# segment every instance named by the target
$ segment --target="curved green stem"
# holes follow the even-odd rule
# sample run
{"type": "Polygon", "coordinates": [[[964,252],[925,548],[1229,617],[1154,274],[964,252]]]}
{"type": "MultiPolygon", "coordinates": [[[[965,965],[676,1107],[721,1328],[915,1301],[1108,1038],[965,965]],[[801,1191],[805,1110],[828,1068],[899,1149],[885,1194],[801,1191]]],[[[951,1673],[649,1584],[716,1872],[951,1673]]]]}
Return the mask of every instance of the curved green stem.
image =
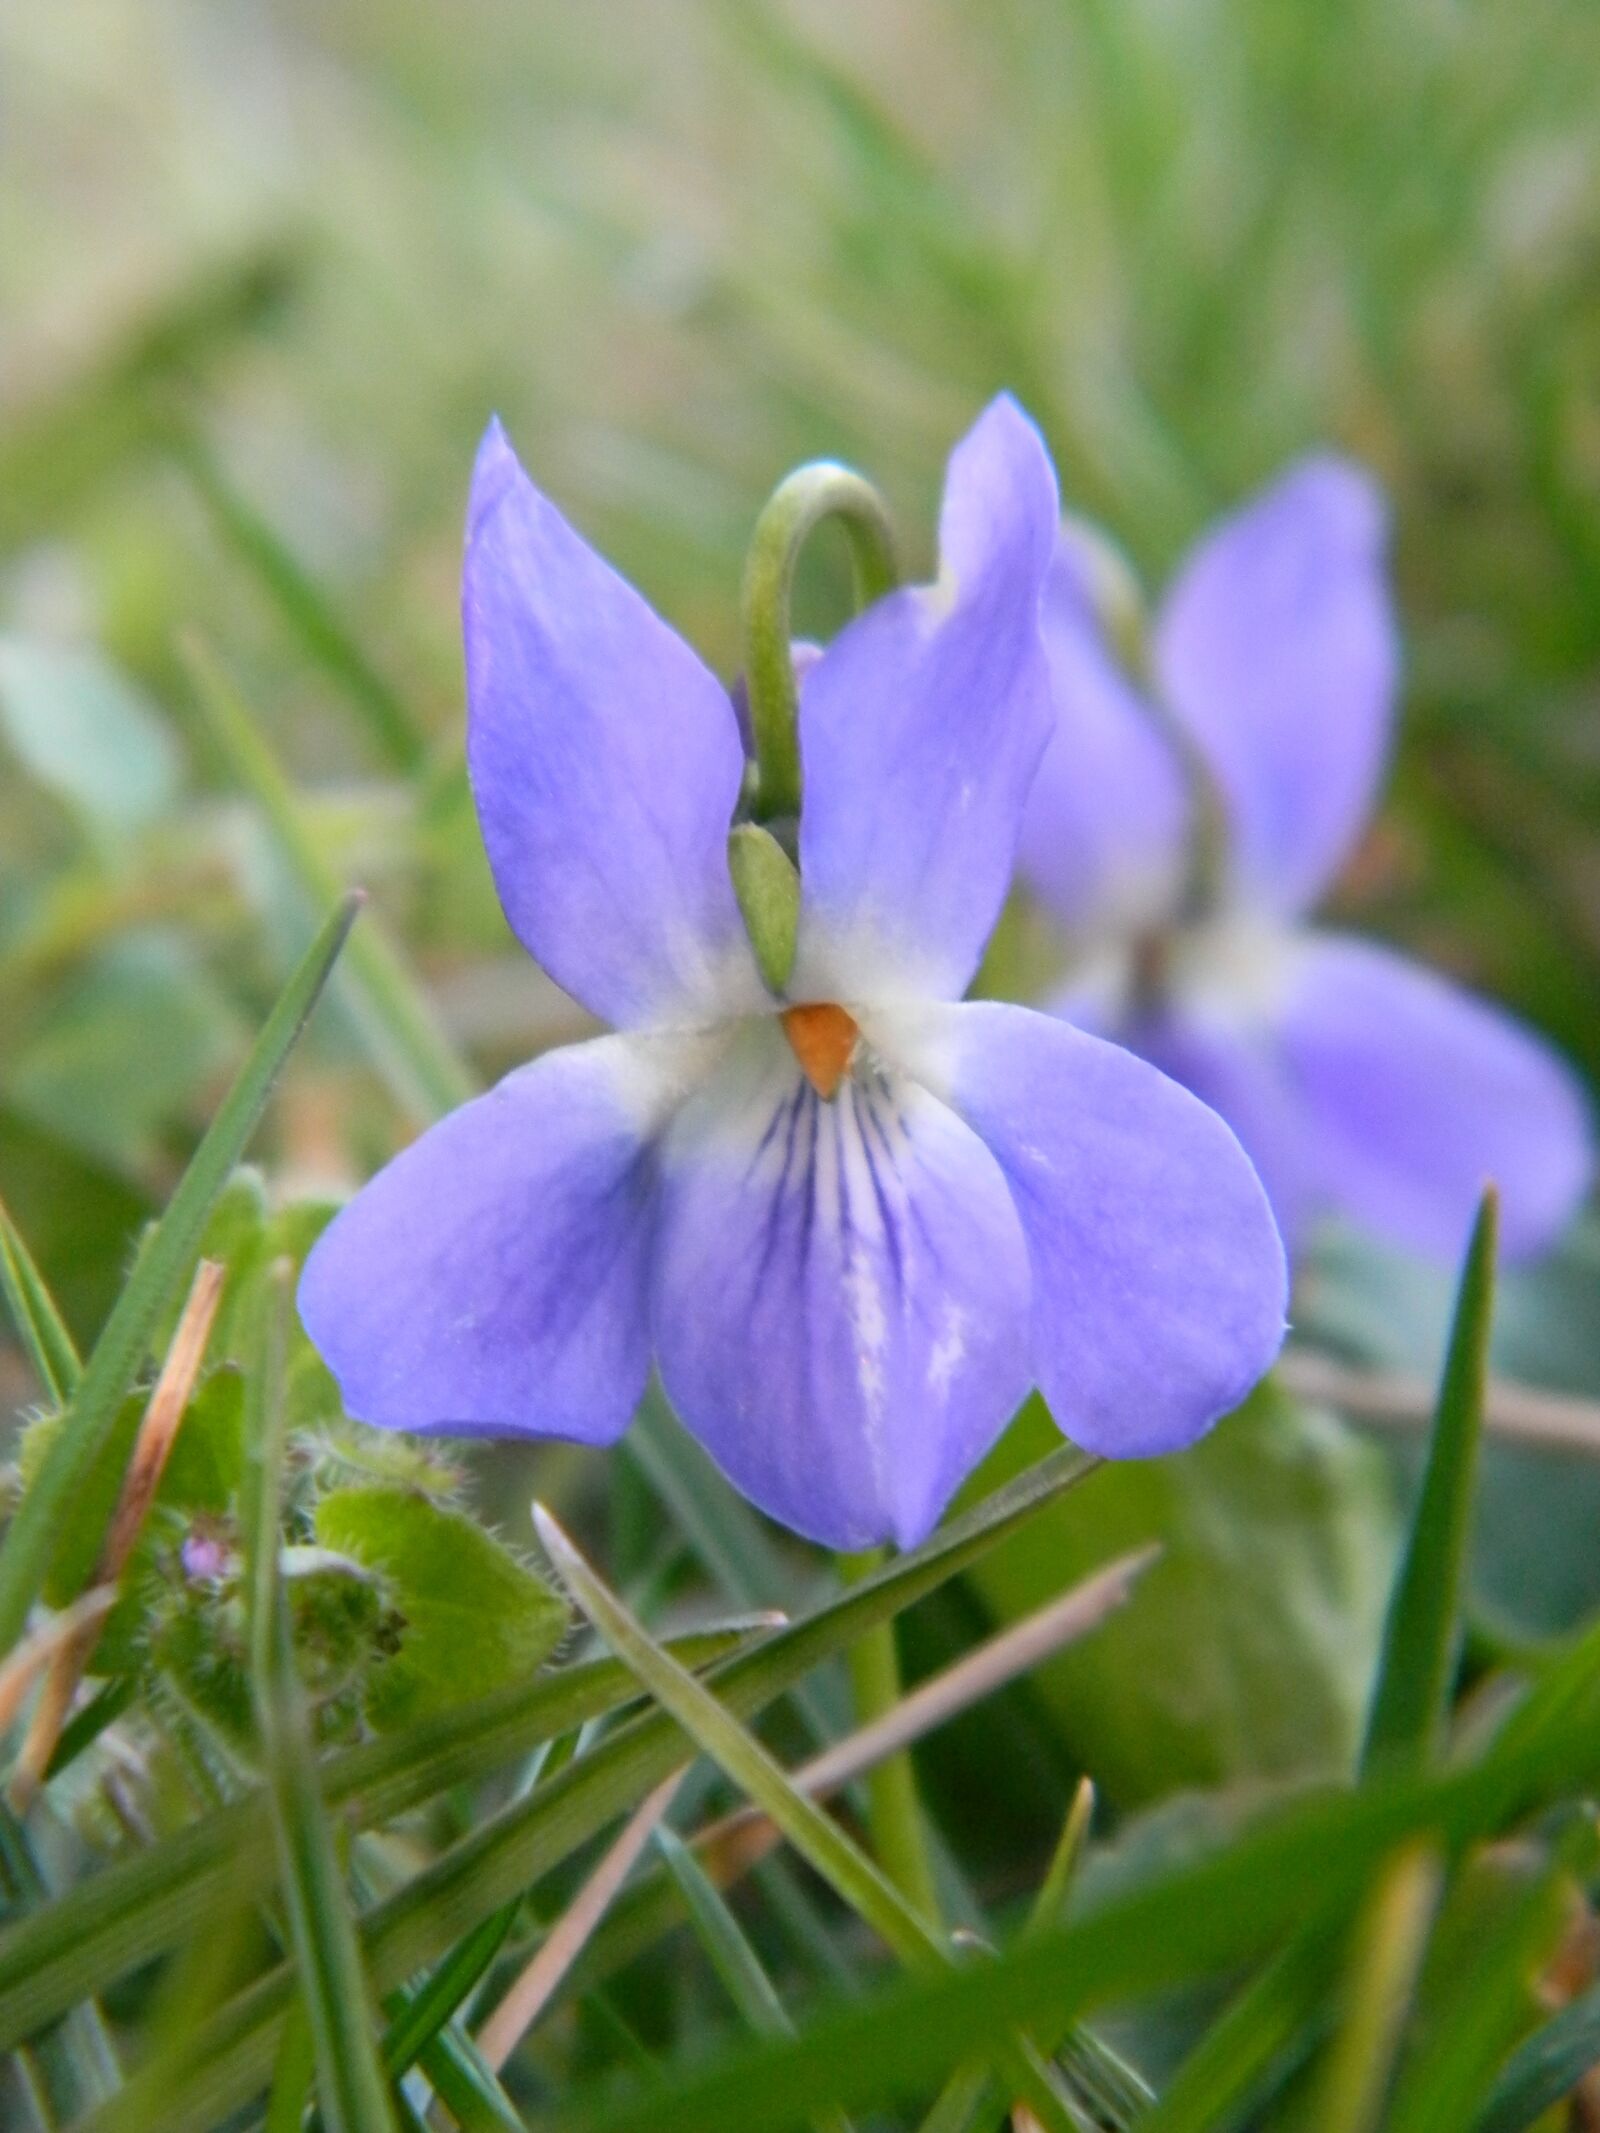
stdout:
{"type": "Polygon", "coordinates": [[[798,468],[778,486],[758,519],[745,567],[741,604],[744,662],[757,769],[751,812],[758,821],[798,814],[801,800],[801,771],[797,730],[798,699],[792,661],[790,614],[795,573],[801,548],[812,531],[828,517],[839,520],[849,541],[858,607],[866,606],[900,583],[892,529],[882,497],[860,475],[836,463],[818,462],[798,468]]]}

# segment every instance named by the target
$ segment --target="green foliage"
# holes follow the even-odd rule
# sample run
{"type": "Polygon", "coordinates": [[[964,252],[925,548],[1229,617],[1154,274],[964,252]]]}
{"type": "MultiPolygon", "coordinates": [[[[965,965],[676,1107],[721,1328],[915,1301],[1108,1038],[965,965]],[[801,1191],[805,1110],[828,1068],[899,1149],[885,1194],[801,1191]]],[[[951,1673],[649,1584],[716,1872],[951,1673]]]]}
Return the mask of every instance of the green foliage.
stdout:
{"type": "MultiPolygon", "coordinates": [[[[651,1398],[624,1451],[435,1447],[363,1430],[295,1323],[281,1329],[281,1492],[249,1517],[243,1403],[268,1411],[253,1328],[346,1190],[449,1102],[588,1024],[514,953],[487,873],[463,760],[456,571],[472,443],[496,407],[543,484],[729,678],[738,671],[738,568],[759,505],[786,466],[837,456],[882,480],[925,568],[942,455],[988,393],[1009,386],[1042,421],[1072,510],[1103,520],[1152,594],[1203,523],[1301,450],[1331,443],[1373,464],[1390,493],[1405,626],[1406,710],[1386,814],[1339,889],[1336,919],[1392,938],[1519,1007],[1593,1071],[1600,1067],[1600,938],[1593,923],[1600,509],[1593,454],[1600,15],[1573,0],[1462,12],[1415,0],[1318,10],[1247,0],[956,0],[886,12],[734,0],[616,0],[603,26],[558,5],[235,10],[106,0],[89,38],[57,8],[0,9],[7,128],[29,182],[0,192],[0,1404],[10,1409],[0,1659],[88,1577],[196,1254],[228,1268],[205,1368],[39,1804],[0,1823],[0,2123],[142,2133],[298,2126],[318,2068],[328,2123],[419,2123],[429,2089],[465,2127],[713,2133],[717,2125],[999,2126],[1018,2088],[987,2073],[1022,2031],[1074,2125],[1155,2133],[1567,2133],[1564,2097],[1600,2056],[1600,2001],[1584,1967],[1600,1886],[1589,1830],[1600,1728],[1600,1462],[1475,1435],[1488,1283],[1480,1248],[1431,1445],[1376,1441],[1267,1390],[1186,1456],[1083,1473],[1031,1405],[958,1522],[849,1591],[730,1492],[651,1398]],[[472,2035],[624,1817],[692,1744],[617,1661],[559,1649],[560,1612],[520,1559],[535,1492],[583,1537],[651,1644],[730,1605],[792,1618],[665,1639],[783,1771],[849,1725],[845,1654],[892,1620],[916,1672],[1147,1537],[1166,1555],[1097,1635],[915,1752],[940,1912],[978,1940],[958,1970],[900,1982],[859,1914],[778,1859],[742,1891],[700,1824],[744,1796],[700,1759],[678,1795],[673,1871],[645,1865],[498,2078],[472,2035]],[[359,879],[376,903],[268,1111],[289,1031],[281,1009],[186,1179],[183,1167],[317,914],[359,879]],[[1047,1848],[1083,1768],[1103,1801],[1077,1870],[1052,1877],[1047,1848]],[[1440,1875],[1438,1910],[1385,1911],[1415,1859],[1440,1875]],[[373,2073],[367,1978],[389,2023],[373,2073]]],[[[1352,1238],[1325,1240],[1297,1282],[1293,1339],[1436,1378],[1451,1276],[1352,1238]]],[[[1595,1400],[1600,1236],[1592,1210],[1557,1256],[1498,1284],[1495,1372],[1595,1400]]],[[[1055,981],[1061,945],[1019,907],[994,944],[984,988],[1031,996],[1055,981]]],[[[852,607],[844,554],[821,542],[795,590],[796,632],[824,639],[852,607]]],[[[835,1826],[871,1826],[862,1786],[835,1826]]]]}
{"type": "Polygon", "coordinates": [[[567,1611],[548,1587],[468,1515],[398,1486],[362,1486],[337,1489],[322,1497],[315,1508],[314,1529],[319,1542],[382,1575],[387,1604],[397,1617],[395,1650],[372,1668],[366,1691],[366,1713],[378,1732],[394,1730],[433,1712],[483,1696],[530,1676],[550,1655],[565,1633],[567,1611]]]}
{"type": "Polygon", "coordinates": [[[0,637],[0,734],[19,767],[67,804],[91,831],[124,833],[159,816],[176,798],[180,760],[173,736],[159,709],[94,649],[0,637]]]}
{"type": "Polygon", "coordinates": [[[1485,1394],[1495,1277],[1498,1204],[1491,1189],[1484,1197],[1467,1255],[1423,1480],[1391,1606],[1363,1751],[1363,1767],[1374,1769],[1391,1762],[1420,1763],[1436,1751],[1447,1705],[1462,1598],[1485,1394]]]}
{"type": "MultiPolygon", "coordinates": [[[[973,1580],[988,1606],[1004,1618],[1018,1616],[1095,1567],[1143,1541],[1160,1540],[1163,1552],[1128,1606],[1088,1642],[1048,1663],[1031,1679],[1069,1751],[1083,1760],[1107,1797],[1127,1807],[1190,1786],[1348,1770],[1360,1741],[1396,1539],[1391,1493],[1382,1457],[1329,1417],[1303,1411],[1268,1387],[1193,1450],[1174,1457],[1116,1465],[1097,1478],[1094,1519],[1063,1510],[990,1559],[973,1580]]],[[[1059,1438],[1037,1399],[1024,1410],[979,1480],[1016,1470],[1059,1438]]]]}

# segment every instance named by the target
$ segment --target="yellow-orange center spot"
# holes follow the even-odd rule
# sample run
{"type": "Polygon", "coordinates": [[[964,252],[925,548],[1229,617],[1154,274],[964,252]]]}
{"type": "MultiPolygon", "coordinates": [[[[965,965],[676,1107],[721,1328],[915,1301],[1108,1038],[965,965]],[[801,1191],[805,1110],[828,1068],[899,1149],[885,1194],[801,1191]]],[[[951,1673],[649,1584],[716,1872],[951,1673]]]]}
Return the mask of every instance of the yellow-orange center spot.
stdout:
{"type": "Polygon", "coordinates": [[[843,1008],[831,1002],[794,1006],[781,1012],[780,1019],[794,1054],[813,1087],[824,1100],[832,1099],[847,1071],[861,1035],[857,1024],[843,1008]]]}

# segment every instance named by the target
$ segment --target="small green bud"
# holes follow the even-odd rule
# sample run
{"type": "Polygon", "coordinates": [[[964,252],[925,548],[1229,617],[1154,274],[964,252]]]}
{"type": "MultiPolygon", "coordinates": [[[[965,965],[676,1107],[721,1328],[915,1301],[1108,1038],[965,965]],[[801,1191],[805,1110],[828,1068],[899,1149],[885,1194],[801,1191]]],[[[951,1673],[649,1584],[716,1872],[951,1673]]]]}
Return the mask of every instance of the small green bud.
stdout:
{"type": "Polygon", "coordinates": [[[728,845],[729,866],[735,892],[761,975],[774,994],[782,994],[792,968],[796,945],[800,906],[800,880],[797,868],[774,836],[755,823],[742,823],[730,830],[728,845]]]}

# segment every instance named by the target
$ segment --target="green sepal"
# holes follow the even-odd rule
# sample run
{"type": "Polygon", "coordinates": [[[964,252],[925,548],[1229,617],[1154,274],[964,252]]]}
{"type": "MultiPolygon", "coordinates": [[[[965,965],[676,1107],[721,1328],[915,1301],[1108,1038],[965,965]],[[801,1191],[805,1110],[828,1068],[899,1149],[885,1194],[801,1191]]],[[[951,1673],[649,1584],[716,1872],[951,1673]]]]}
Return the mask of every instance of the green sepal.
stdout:
{"type": "Polygon", "coordinates": [[[800,909],[800,878],[797,868],[772,833],[755,823],[742,823],[730,832],[728,844],[729,866],[735,892],[761,975],[774,994],[781,994],[788,981],[795,955],[800,909]]]}

